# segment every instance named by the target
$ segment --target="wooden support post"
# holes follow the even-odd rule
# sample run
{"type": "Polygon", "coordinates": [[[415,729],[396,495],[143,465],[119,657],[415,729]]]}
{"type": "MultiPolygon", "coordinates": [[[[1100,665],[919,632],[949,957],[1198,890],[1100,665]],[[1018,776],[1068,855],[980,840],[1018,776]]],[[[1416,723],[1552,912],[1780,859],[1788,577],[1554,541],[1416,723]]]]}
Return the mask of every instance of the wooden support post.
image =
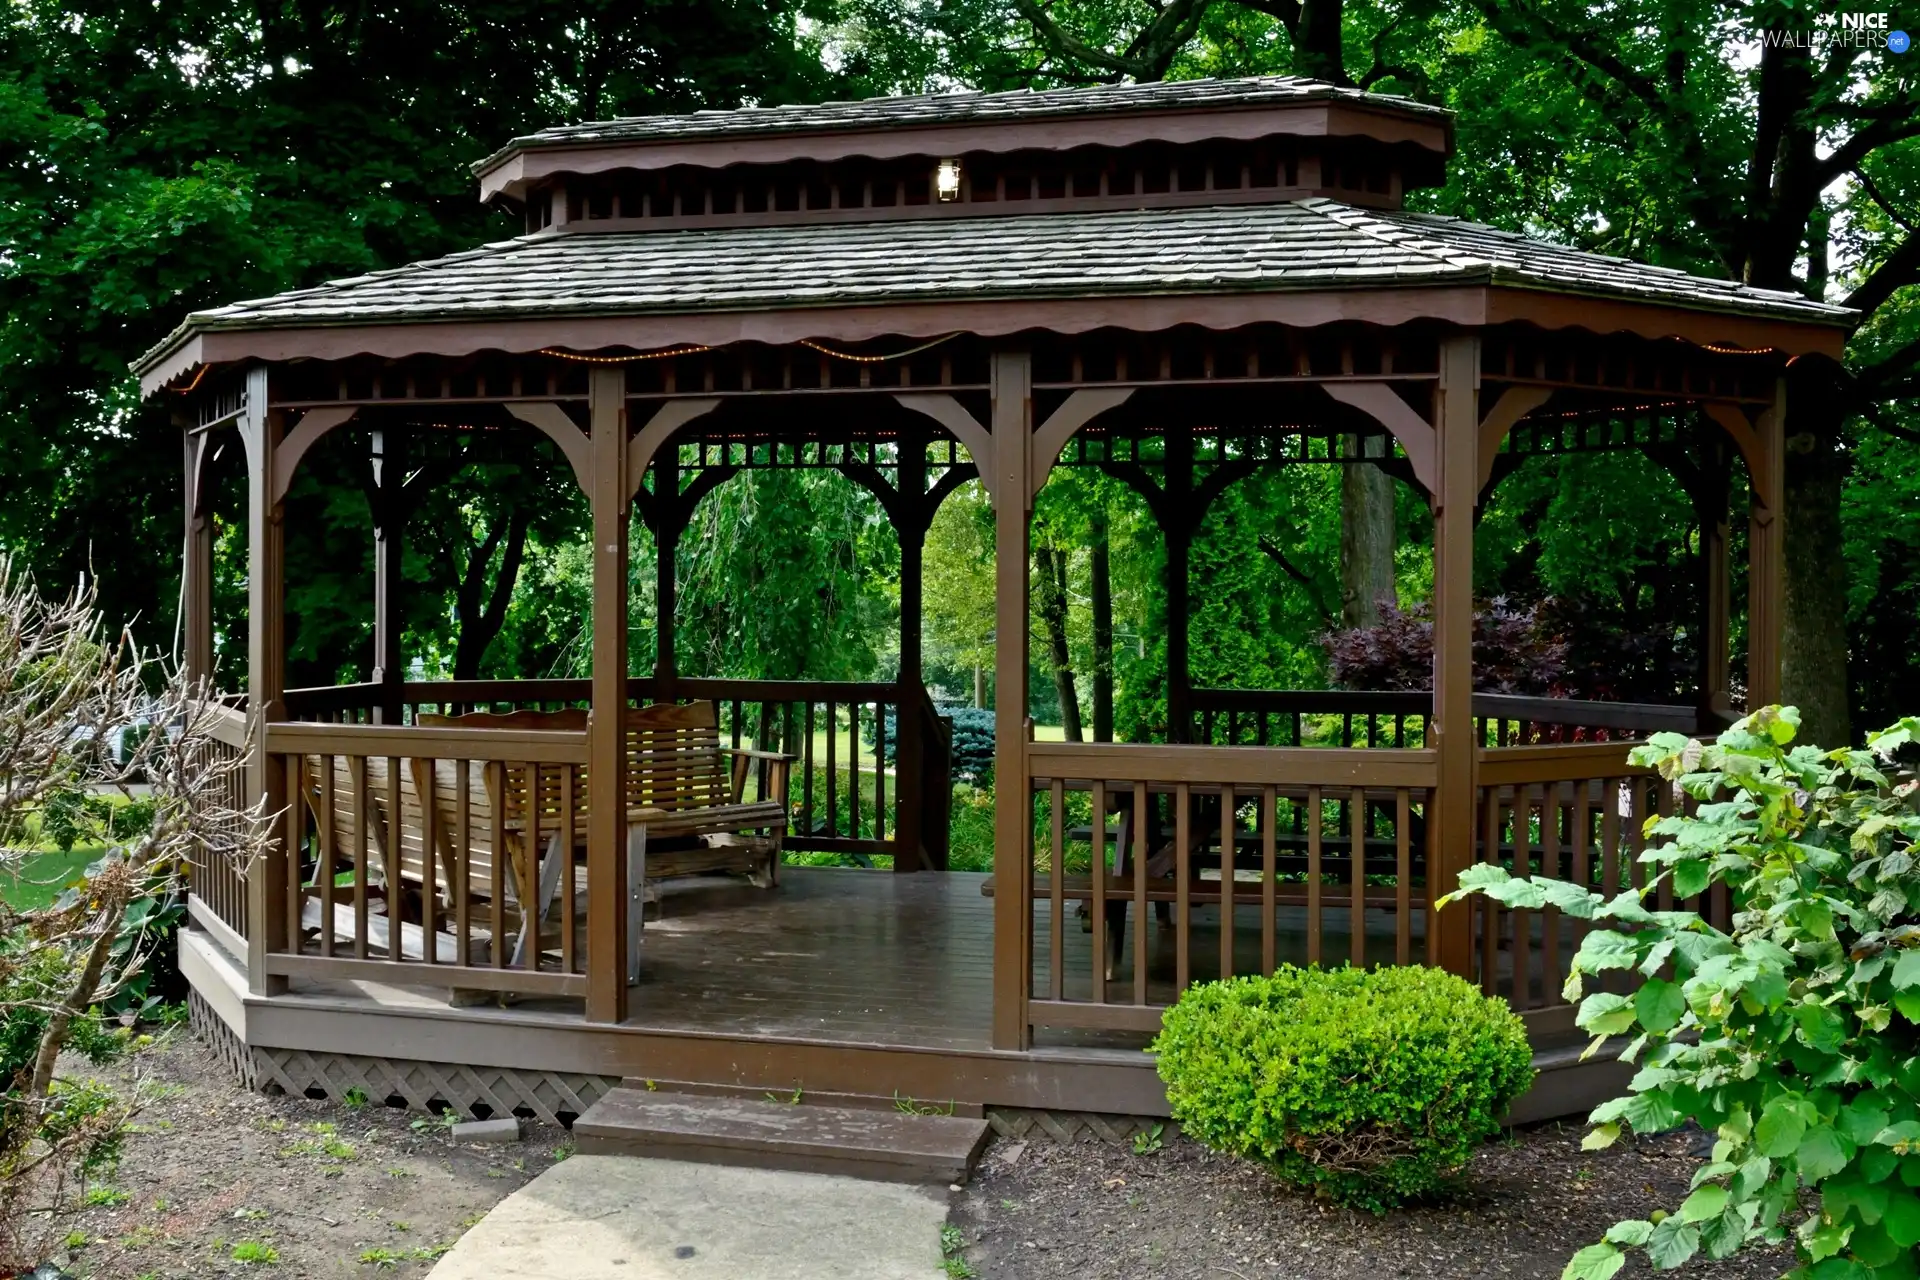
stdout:
{"type": "Polygon", "coordinates": [[[371,462],[374,482],[375,594],[374,651],[371,680],[381,686],[377,713],[380,723],[399,724],[404,716],[404,659],[401,642],[404,623],[399,603],[402,594],[405,503],[400,490],[405,478],[406,435],[399,429],[388,427],[373,431],[371,462]]]}
{"type": "Polygon", "coordinates": [[[1162,528],[1166,547],[1165,573],[1167,680],[1167,738],[1170,743],[1189,743],[1193,732],[1189,635],[1190,595],[1190,556],[1193,531],[1192,498],[1193,442],[1190,426],[1170,424],[1165,433],[1165,479],[1162,528]]]}
{"type": "MultiPolygon", "coordinates": [[[[285,769],[267,755],[265,725],[284,718],[285,658],[284,615],[284,531],[281,505],[273,500],[274,455],[284,426],[279,415],[268,411],[268,374],[265,365],[247,370],[245,407],[240,426],[248,462],[249,634],[247,680],[249,724],[252,744],[247,773],[248,799],[263,799],[266,815],[280,815],[289,803],[285,769]]],[[[299,922],[288,918],[288,876],[297,874],[297,851],[284,848],[284,836],[278,834],[247,875],[249,938],[248,956],[249,988],[254,995],[277,995],[287,991],[287,978],[267,973],[267,952],[292,950],[299,922]]],[[[275,821],[272,830],[283,833],[286,824],[275,821]]]]}
{"type": "Polygon", "coordinates": [[[1776,381],[1774,403],[1755,422],[1758,467],[1749,460],[1752,489],[1749,542],[1748,617],[1748,707],[1749,712],[1779,701],[1781,685],[1781,639],[1784,621],[1784,485],[1787,383],[1783,376],[1776,381]]]}
{"type": "MultiPolygon", "coordinates": [[[[1438,753],[1438,784],[1429,802],[1429,899],[1454,890],[1459,875],[1475,858],[1475,746],[1472,729],[1473,657],[1473,518],[1479,486],[1477,389],[1479,368],[1479,339],[1461,334],[1443,341],[1434,422],[1439,473],[1432,497],[1434,519],[1433,702],[1426,743],[1438,753]]],[[[1458,905],[1429,916],[1429,962],[1467,977],[1472,963],[1471,911],[1466,906],[1458,905]]]]}
{"type": "Polygon", "coordinates": [[[1029,645],[1029,441],[1032,427],[1031,358],[1024,350],[995,352],[991,368],[991,417],[993,489],[996,521],[995,754],[994,942],[992,1040],[995,1050],[1026,1049],[1031,1034],[1028,1016],[1032,919],[1028,883],[1031,873],[1029,847],[1032,809],[1027,772],[1026,727],[1029,645]]]}
{"type": "Polygon", "coordinates": [[[1728,443],[1709,425],[1705,435],[1705,458],[1695,502],[1701,533],[1701,638],[1699,708],[1703,719],[1722,716],[1732,708],[1729,679],[1730,615],[1728,492],[1730,476],[1728,443]]]}
{"type": "Polygon", "coordinates": [[[629,501],[626,461],[628,444],[623,367],[593,367],[589,385],[591,478],[590,497],[593,540],[592,710],[589,718],[587,847],[588,925],[586,1018],[591,1022],[616,1023],[626,1020],[628,1008],[628,874],[625,787],[626,763],[629,501]]]}
{"type": "Polygon", "coordinates": [[[191,418],[184,416],[177,424],[183,428],[185,475],[184,502],[185,530],[180,601],[181,661],[188,677],[198,680],[211,678],[213,671],[213,638],[211,592],[213,531],[205,455],[212,447],[210,436],[190,434],[191,418]]]}
{"type": "Polygon", "coordinates": [[[676,629],[677,593],[677,547],[691,512],[679,497],[678,450],[670,444],[660,448],[653,462],[656,555],[656,644],[653,701],[662,703],[674,701],[673,685],[677,675],[676,629]]]}
{"type": "Polygon", "coordinates": [[[902,518],[895,523],[900,551],[900,640],[895,745],[895,872],[915,871],[932,866],[925,852],[923,817],[926,808],[924,756],[925,748],[923,661],[923,557],[925,536],[932,512],[926,489],[926,433],[914,425],[903,429],[898,443],[897,494],[902,518]]]}

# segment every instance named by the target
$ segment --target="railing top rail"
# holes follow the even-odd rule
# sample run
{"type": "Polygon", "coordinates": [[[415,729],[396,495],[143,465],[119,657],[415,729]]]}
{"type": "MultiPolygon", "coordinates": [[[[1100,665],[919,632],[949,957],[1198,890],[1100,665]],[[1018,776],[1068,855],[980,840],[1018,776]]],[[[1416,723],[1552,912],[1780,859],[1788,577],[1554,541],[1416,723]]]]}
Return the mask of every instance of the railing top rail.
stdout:
{"type": "Polygon", "coordinates": [[[519,730],[405,726],[313,724],[302,722],[277,722],[266,725],[266,749],[270,754],[323,755],[457,759],[527,763],[587,763],[587,733],[580,731],[519,730]]]}
{"type": "Polygon", "coordinates": [[[1191,704],[1197,710],[1317,714],[1351,712],[1357,714],[1429,714],[1431,707],[1431,694],[1425,691],[1285,690],[1247,690],[1196,688],[1191,691],[1191,704]]]}
{"type": "Polygon", "coordinates": [[[230,705],[221,705],[210,708],[213,738],[224,745],[239,750],[246,746],[248,733],[247,716],[244,710],[230,705]]]}
{"type": "Polygon", "coordinates": [[[1526,745],[1478,749],[1477,754],[1476,781],[1491,786],[1645,775],[1653,771],[1628,764],[1627,756],[1637,743],[1626,741],[1526,745]]]}
{"type": "Polygon", "coordinates": [[[1030,777],[1110,781],[1245,786],[1329,786],[1432,787],[1437,783],[1437,752],[1426,749],[1359,749],[1137,744],[1099,744],[1035,742],[1027,745],[1030,777]]]}
{"type": "MultiPolygon", "coordinates": [[[[1699,710],[1690,706],[1540,697],[1479,692],[1473,695],[1473,714],[1478,717],[1591,727],[1696,732],[1699,726],[1699,710]]],[[[1195,710],[1317,714],[1430,715],[1432,694],[1425,690],[1370,691],[1337,689],[1319,690],[1247,690],[1196,688],[1190,693],[1195,710]]]]}

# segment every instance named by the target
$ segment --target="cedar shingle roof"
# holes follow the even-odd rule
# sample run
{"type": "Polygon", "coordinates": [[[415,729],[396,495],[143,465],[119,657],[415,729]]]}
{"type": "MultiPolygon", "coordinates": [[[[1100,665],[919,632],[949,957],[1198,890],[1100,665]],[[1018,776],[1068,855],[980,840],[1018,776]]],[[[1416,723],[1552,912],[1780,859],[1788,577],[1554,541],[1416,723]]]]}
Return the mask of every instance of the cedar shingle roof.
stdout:
{"type": "Polygon", "coordinates": [[[506,146],[473,167],[482,172],[510,153],[532,147],[629,142],[785,132],[816,132],[999,121],[1045,117],[1175,110],[1227,109],[1326,100],[1366,104],[1443,119],[1453,113],[1402,97],[1370,93],[1303,77],[1271,76],[990,93],[962,92],[801,105],[699,111],[687,114],[632,117],[554,127],[511,140],[506,146]]]}
{"type": "Polygon", "coordinates": [[[1324,197],[1263,205],[704,229],[669,232],[549,234],[516,239],[430,261],[193,314],[176,334],[140,362],[145,367],[189,331],[589,315],[721,312],[912,302],[1222,293],[1487,283],[1844,326],[1856,313],[1804,297],[1573,250],[1447,217],[1359,209],[1324,197]]]}

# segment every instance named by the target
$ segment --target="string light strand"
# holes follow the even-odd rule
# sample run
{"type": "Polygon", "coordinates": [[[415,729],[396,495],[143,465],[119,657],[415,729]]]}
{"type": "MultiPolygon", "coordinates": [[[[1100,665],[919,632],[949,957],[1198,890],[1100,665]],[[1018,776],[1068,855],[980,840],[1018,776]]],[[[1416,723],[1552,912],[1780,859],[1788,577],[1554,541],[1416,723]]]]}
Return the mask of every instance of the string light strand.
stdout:
{"type": "Polygon", "coordinates": [[[665,350],[624,356],[594,356],[547,348],[540,349],[539,354],[559,359],[589,364],[616,365],[702,353],[712,350],[711,346],[694,345],[665,350]]]}

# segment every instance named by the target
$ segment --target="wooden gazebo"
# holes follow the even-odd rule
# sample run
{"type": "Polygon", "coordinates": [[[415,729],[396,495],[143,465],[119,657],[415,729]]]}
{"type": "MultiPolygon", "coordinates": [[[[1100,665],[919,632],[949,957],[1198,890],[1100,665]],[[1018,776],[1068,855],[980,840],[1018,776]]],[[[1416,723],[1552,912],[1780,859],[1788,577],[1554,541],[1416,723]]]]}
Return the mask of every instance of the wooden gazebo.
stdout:
{"type": "Polygon", "coordinates": [[[1786,367],[1838,355],[1855,314],[1803,298],[1601,257],[1402,207],[1407,192],[1443,183],[1454,140],[1448,113],[1408,101],[1284,77],[699,112],[557,128],[515,140],[477,165],[481,196],[525,217],[525,235],[459,255],[194,314],[138,365],[144,393],[176,405],[186,444],[185,636],[191,666],[212,665],[210,457],[223,432],[245,443],[250,558],[248,666],[231,742],[252,749],[251,787],[285,818],[278,852],[241,879],[212,857],[197,868],[184,958],[202,1017],[252,1079],[297,1089],[383,1086],[409,1098],[575,1112],[622,1075],[730,1088],[898,1094],[985,1106],[1156,1114],[1166,1103],[1138,1045],[1187,982],[1292,961],[1440,964],[1508,996],[1545,1038],[1571,1025],[1558,988],[1575,931],[1552,915],[1427,905],[1476,859],[1625,884],[1642,816],[1674,798],[1625,762],[1632,737],[1738,709],[1729,669],[1728,493],[1749,492],[1745,699],[1756,706],[1778,695],[1786,367]],[[1704,656],[1697,706],[1662,708],[1475,697],[1471,667],[1474,511],[1492,485],[1532,454],[1640,449],[1676,468],[1701,510],[1704,656]],[[1186,548],[1210,500],[1261,467],[1378,465],[1428,498],[1435,521],[1432,694],[1196,690],[1188,676],[1186,548]],[[867,686],[687,679],[664,624],[653,671],[628,670],[628,528],[636,513],[655,533],[660,616],[672,618],[674,548],[700,498],[745,468],[831,466],[874,492],[901,535],[903,615],[899,680],[867,686]],[[409,683],[399,633],[397,450],[482,432],[501,450],[555,448],[590,499],[594,589],[591,680],[409,683]],[[1034,742],[1027,721],[1029,514],[1054,467],[1100,467],[1143,493],[1167,538],[1167,741],[1123,744],[1034,742]],[[896,873],[787,868],[777,889],[707,887],[664,897],[662,925],[634,929],[632,745],[629,707],[713,701],[721,743],[800,756],[783,796],[758,758],[741,774],[746,797],[788,805],[787,846],[889,854],[896,873]],[[919,672],[919,543],[941,498],[977,478],[997,512],[996,844],[991,878],[944,872],[946,738],[919,672]],[[304,456],[333,432],[379,441],[375,666],[363,684],[285,688],[282,503],[304,456]],[[528,887],[500,871],[513,837],[490,787],[565,808],[564,888],[525,946],[528,887]],[[862,755],[876,718],[899,741],[862,755]]]}

